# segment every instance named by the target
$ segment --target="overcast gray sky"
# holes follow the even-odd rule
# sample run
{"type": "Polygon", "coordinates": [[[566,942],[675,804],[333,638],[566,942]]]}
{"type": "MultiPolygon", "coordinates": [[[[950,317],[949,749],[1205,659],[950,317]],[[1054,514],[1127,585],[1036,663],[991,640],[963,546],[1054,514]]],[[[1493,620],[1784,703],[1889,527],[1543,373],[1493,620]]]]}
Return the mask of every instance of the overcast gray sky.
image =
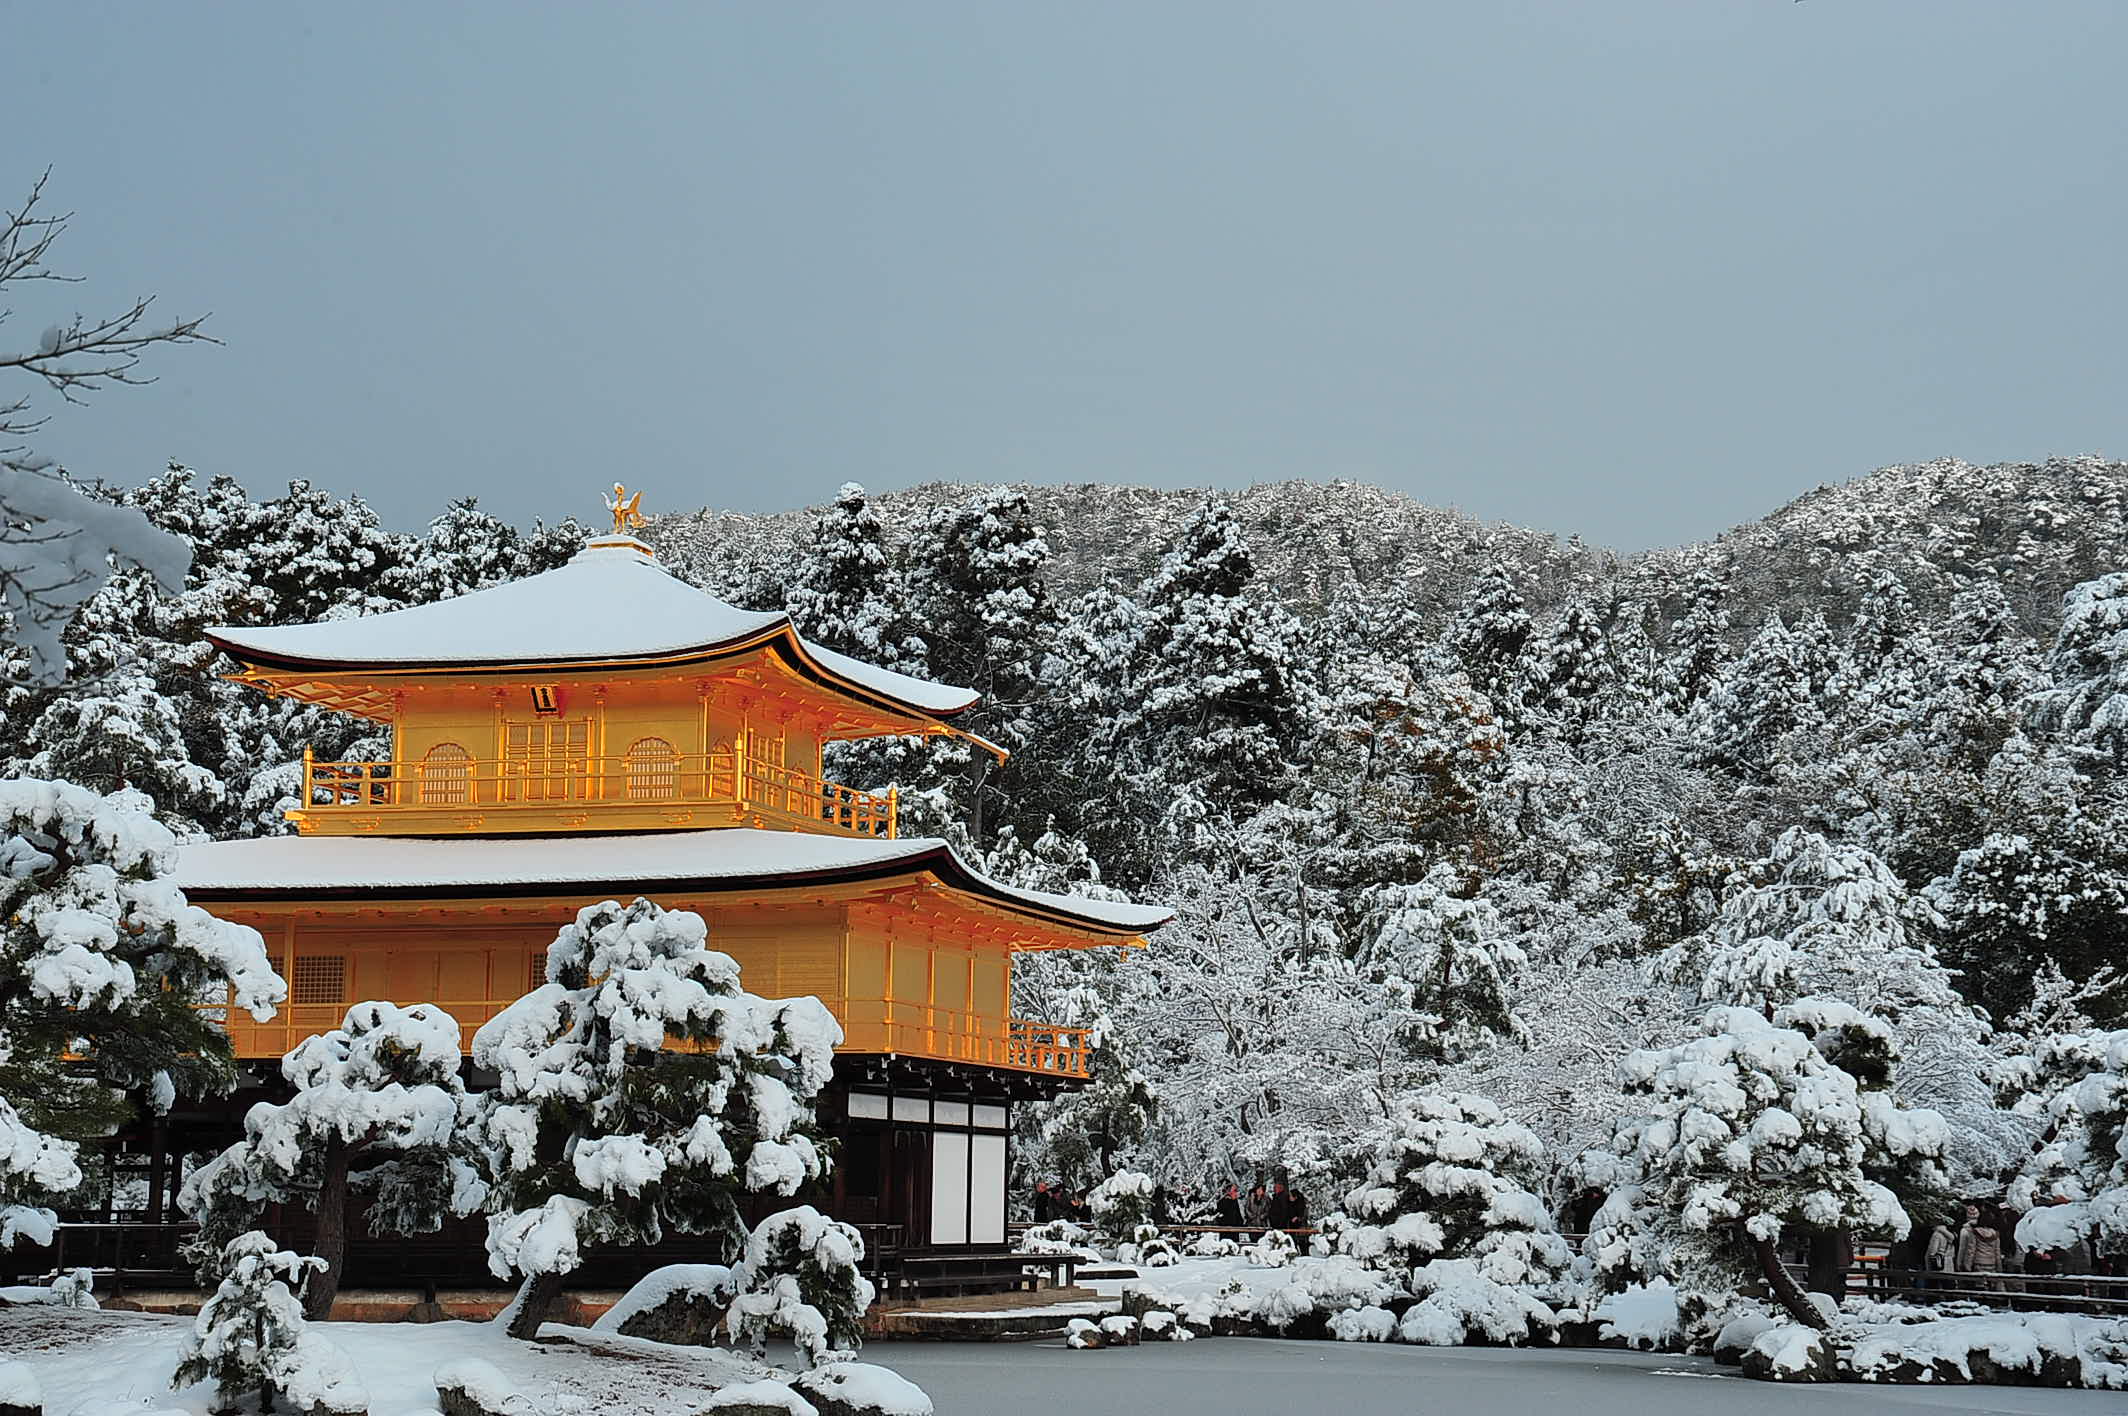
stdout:
{"type": "MultiPolygon", "coordinates": [[[[52,200],[79,213],[60,263],[92,279],[64,293],[91,310],[152,290],[174,311],[209,309],[226,348],[165,351],[159,384],[58,413],[41,444],[81,473],[137,482],[174,457],[267,492],[300,475],[365,497],[408,528],[462,494],[515,519],[594,513],[603,482],[647,485],[646,505],[772,509],[821,501],[851,478],[880,490],[938,478],[1233,485],[1292,477],[1366,479],[1465,510],[1629,547],[1697,539],[1873,465],[1953,454],[1977,461],[2128,448],[2122,277],[2128,4],[1935,0],[1578,0],[1574,3],[771,3],[679,6],[63,4],[15,7],[0,54],[0,189],[11,198],[50,163],[52,200]]],[[[53,310],[22,301],[0,340],[32,341],[53,310]]]]}

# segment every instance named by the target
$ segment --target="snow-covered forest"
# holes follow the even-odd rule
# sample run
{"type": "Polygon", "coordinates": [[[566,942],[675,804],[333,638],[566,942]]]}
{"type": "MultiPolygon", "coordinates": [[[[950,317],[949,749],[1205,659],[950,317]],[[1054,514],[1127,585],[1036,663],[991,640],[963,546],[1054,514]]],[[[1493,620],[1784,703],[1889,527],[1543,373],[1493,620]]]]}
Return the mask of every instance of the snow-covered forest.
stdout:
{"type": "MultiPolygon", "coordinates": [[[[674,571],[743,607],[788,606],[808,636],[864,658],[982,691],[970,727],[1013,751],[1004,767],[959,743],[847,749],[830,773],[859,786],[901,786],[905,832],[945,835],[1001,879],[1059,891],[1123,890],[1180,912],[1146,957],[1052,954],[1022,959],[1019,1007],[1030,1016],[1098,1024],[1098,1084],[1026,1119],[1018,1171],[1088,1188],[1124,1162],[1197,1192],[1275,1174],[1316,1196],[1343,1196],[1420,1086],[1488,1096],[1550,1148],[1556,1178],[1641,1105],[1618,1081],[1627,1054],[1689,1039],[1706,1007],[1835,999],[1881,1018],[1899,1050],[1898,1100],[1948,1117],[1952,1185],[1989,1192],[2023,1164],[2042,1123],[2000,1105],[1989,1079],[2029,1061],[2038,1039],[2123,1020],[2112,960],[2128,906],[2128,575],[2128,465],[2084,459],[2035,466],[1895,468],[1816,493],[1711,543],[1632,556],[1467,518],[1360,485],[1285,483],[1224,497],[1140,489],[934,487],[774,516],[667,515],[649,533],[674,571]]],[[[388,532],[364,503],[298,482],[271,500],[175,466],[142,488],[108,493],[191,545],[192,569],[180,594],[124,569],[74,618],[64,683],[33,682],[25,649],[4,706],[9,773],[146,793],[179,837],[281,832],[303,746],[339,759],[386,751],[370,724],[225,684],[200,627],[356,615],[441,598],[555,566],[584,539],[573,520],[521,531],[457,502],[419,536],[388,532]]]]}

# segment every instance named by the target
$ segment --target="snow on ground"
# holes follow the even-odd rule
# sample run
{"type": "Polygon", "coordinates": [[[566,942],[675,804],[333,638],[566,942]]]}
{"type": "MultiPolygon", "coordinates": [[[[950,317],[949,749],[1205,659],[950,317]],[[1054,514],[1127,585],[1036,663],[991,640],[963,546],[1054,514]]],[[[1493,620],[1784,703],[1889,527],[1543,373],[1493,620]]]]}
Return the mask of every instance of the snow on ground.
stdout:
{"type": "MultiPolygon", "coordinates": [[[[491,1363],[508,1380],[528,1416],[686,1416],[705,1405],[713,1388],[767,1376],[768,1369],[727,1352],[673,1346],[548,1324],[537,1345],[510,1339],[498,1325],[484,1323],[390,1324],[327,1322],[308,1325],[347,1352],[369,1392],[372,1416],[426,1416],[437,1409],[433,1373],[449,1363],[473,1360],[491,1363]]],[[[93,1312],[43,1306],[0,1309],[0,1360],[23,1360],[44,1388],[47,1416],[162,1416],[162,1412],[198,1416],[211,1410],[213,1390],[207,1383],[173,1393],[168,1384],[188,1318],[124,1312],[93,1312]]]]}

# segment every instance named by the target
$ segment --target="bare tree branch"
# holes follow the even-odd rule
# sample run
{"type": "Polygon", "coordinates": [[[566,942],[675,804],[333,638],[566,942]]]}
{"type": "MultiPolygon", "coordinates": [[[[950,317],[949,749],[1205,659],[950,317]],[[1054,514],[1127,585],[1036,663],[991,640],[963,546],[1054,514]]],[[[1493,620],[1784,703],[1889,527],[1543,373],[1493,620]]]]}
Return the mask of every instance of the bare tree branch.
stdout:
{"type": "MultiPolygon", "coordinates": [[[[145,351],[156,345],[221,342],[203,331],[206,315],[163,323],[149,320],[154,296],[142,296],[115,314],[92,316],[76,312],[65,322],[48,326],[30,349],[11,352],[0,348],[0,371],[13,370],[33,377],[64,402],[81,405],[89,394],[114,386],[143,385],[155,380],[137,372],[145,351]]],[[[80,279],[54,271],[47,263],[49,253],[72,219],[72,212],[47,216],[40,208],[50,169],[37,179],[20,208],[7,212],[0,226],[0,303],[10,294],[8,287],[41,282],[72,283],[80,279]]],[[[0,466],[22,471],[44,471],[51,463],[28,449],[27,439],[47,422],[48,415],[33,413],[29,394],[0,401],[0,466]]],[[[0,304],[0,326],[15,314],[11,305],[0,304]]],[[[13,539],[0,528],[0,542],[13,539]]]]}

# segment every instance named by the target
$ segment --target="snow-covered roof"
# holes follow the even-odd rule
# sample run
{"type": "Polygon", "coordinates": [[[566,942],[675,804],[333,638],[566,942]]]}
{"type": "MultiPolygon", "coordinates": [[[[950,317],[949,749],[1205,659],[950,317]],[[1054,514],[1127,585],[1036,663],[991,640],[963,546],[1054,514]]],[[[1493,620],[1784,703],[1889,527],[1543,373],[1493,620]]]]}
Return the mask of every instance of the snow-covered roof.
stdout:
{"type": "Polygon", "coordinates": [[[566,564],[552,571],[433,603],[376,615],[272,628],[214,626],[206,638],[240,659],[277,665],[328,668],[482,667],[657,660],[709,652],[783,633],[813,668],[928,714],[949,714],[968,707],[979,696],[971,690],[929,682],[848,658],[800,638],[783,611],[744,611],[681,581],[658,564],[647,547],[627,536],[596,538],[566,564]]]}
{"type": "Polygon", "coordinates": [[[1059,895],[1007,886],[973,870],[942,840],[934,838],[870,839],[742,828],[572,837],[277,837],[190,844],[179,847],[175,883],[199,900],[330,895],[420,896],[465,891],[597,895],[654,884],[720,889],[894,876],[928,869],[945,882],[1017,911],[1038,914],[1107,933],[1133,934],[1165,923],[1173,912],[1156,907],[1059,895]]]}

